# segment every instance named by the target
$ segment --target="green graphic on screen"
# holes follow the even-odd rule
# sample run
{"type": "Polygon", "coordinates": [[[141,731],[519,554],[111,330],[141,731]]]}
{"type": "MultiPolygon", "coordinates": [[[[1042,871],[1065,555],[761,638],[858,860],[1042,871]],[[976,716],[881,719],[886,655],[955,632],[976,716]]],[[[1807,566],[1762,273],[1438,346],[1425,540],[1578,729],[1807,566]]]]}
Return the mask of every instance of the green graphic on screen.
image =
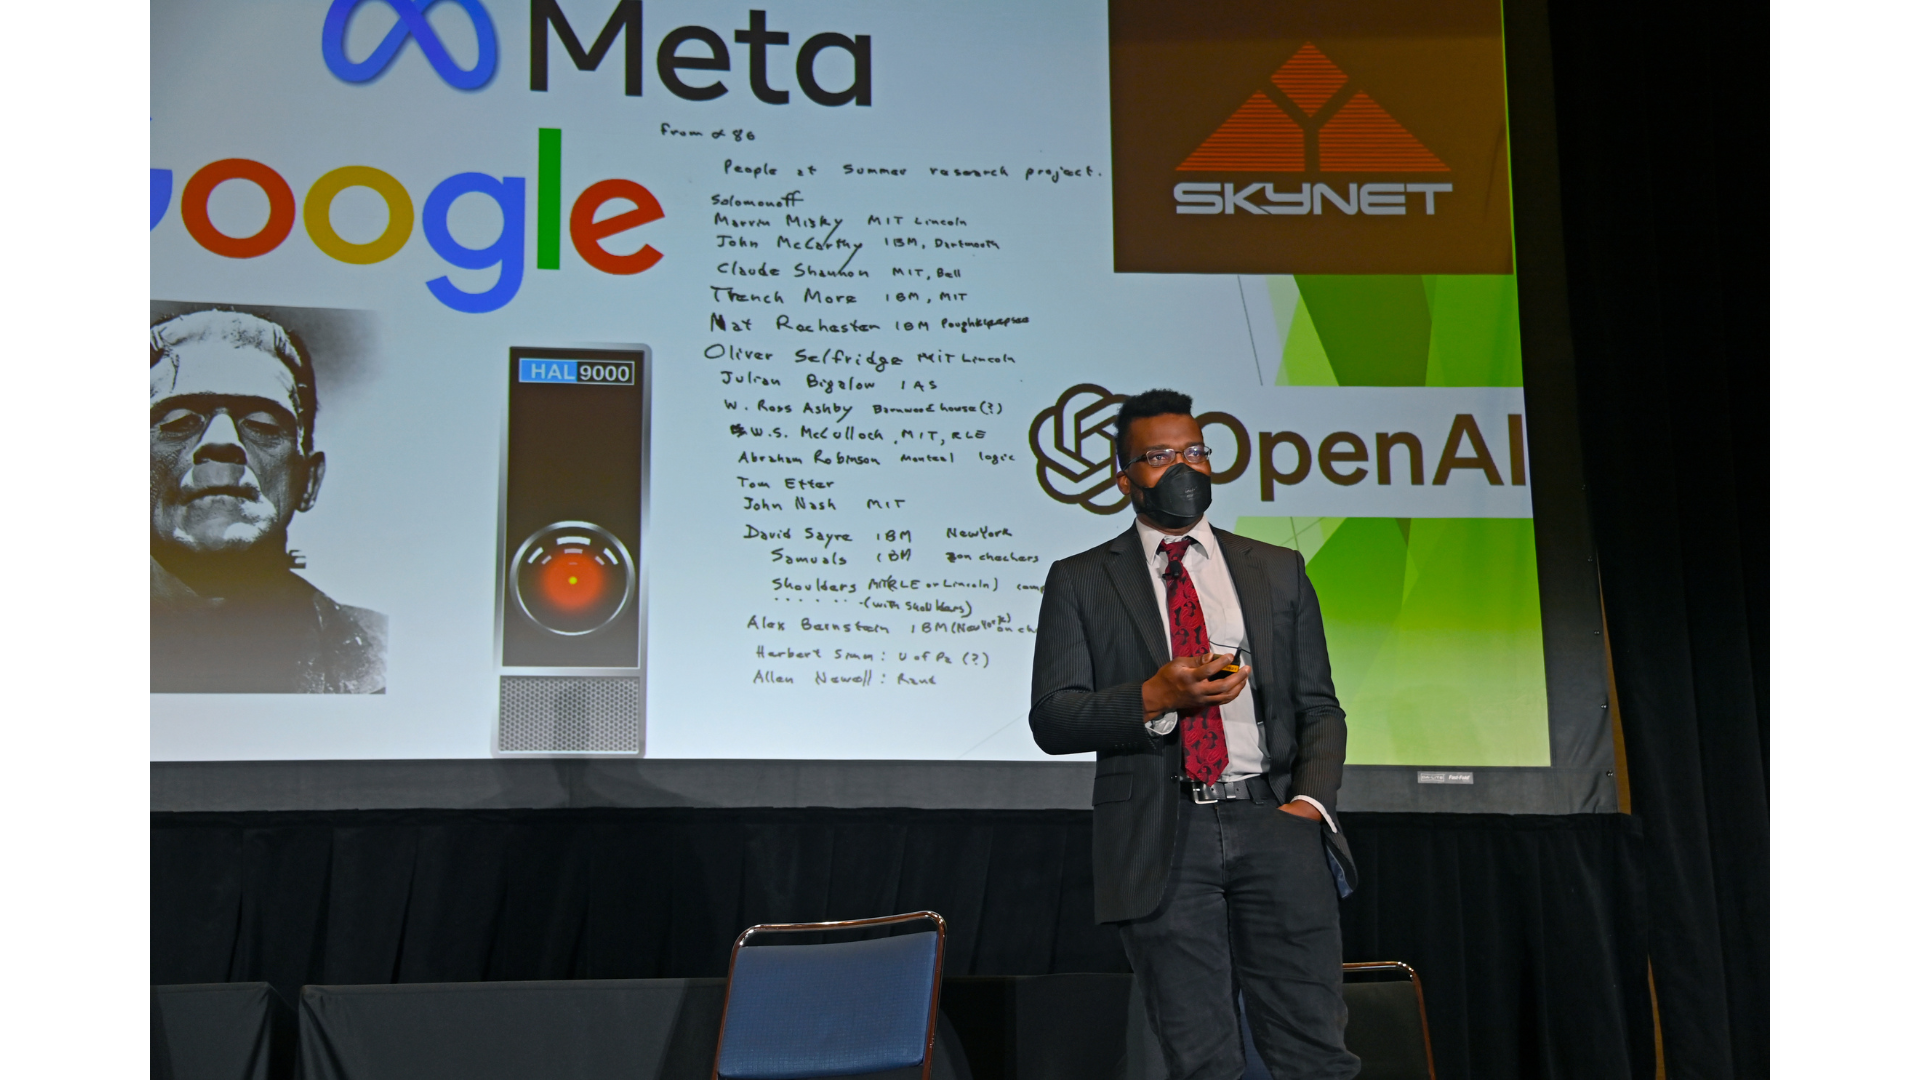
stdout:
{"type": "MultiPolygon", "coordinates": [[[[1369,518],[1241,516],[1233,528],[1245,536],[1301,550],[1322,605],[1335,682],[1348,715],[1350,764],[1540,766],[1551,764],[1534,522],[1511,518],[1369,518]]],[[[1298,275],[1267,278],[1283,352],[1278,386],[1521,386],[1517,282],[1511,275],[1298,275]]]]}

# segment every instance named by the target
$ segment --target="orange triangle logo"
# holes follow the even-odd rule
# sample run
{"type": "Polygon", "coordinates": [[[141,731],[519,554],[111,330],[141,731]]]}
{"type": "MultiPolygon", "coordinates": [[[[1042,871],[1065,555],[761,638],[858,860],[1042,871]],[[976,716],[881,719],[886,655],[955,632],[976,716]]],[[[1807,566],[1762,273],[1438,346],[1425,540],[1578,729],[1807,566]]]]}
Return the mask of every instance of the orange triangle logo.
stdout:
{"type": "Polygon", "coordinates": [[[1308,115],[1316,113],[1348,80],[1347,75],[1309,41],[1270,76],[1270,81],[1308,115]]]}
{"type": "Polygon", "coordinates": [[[1277,97],[1262,89],[1247,100],[1177,167],[1176,171],[1235,172],[1447,172],[1448,166],[1365,92],[1351,86],[1350,77],[1314,45],[1308,42],[1269,76],[1277,97]]]}
{"type": "Polygon", "coordinates": [[[1256,92],[1178,166],[1178,171],[1302,171],[1305,166],[1305,143],[1303,129],[1266,95],[1256,92]]]}
{"type": "Polygon", "coordinates": [[[1320,168],[1324,172],[1448,172],[1447,166],[1363,91],[1357,93],[1336,113],[1323,124],[1319,131],[1320,168]]]}

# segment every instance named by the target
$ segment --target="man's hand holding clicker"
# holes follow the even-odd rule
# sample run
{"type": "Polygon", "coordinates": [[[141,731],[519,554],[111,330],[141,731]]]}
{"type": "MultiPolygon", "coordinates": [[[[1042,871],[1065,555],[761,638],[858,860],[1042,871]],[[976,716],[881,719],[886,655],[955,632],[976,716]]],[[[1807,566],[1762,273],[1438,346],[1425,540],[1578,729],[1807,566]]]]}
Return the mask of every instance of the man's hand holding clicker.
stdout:
{"type": "Polygon", "coordinates": [[[1144,721],[1150,723],[1169,711],[1185,711],[1223,705],[1238,696],[1244,688],[1250,673],[1247,666],[1217,681],[1211,678],[1234,660],[1230,655],[1179,657],[1162,666],[1154,676],[1142,685],[1144,721]]]}

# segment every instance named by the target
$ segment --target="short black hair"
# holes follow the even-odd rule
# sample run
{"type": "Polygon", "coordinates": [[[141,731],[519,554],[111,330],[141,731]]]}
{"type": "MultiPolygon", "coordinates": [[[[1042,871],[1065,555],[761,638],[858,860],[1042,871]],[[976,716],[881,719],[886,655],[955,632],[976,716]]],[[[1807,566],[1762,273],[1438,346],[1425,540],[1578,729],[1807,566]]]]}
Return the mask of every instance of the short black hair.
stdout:
{"type": "Polygon", "coordinates": [[[1128,445],[1128,431],[1133,421],[1160,415],[1192,415],[1192,400],[1190,396],[1170,389],[1154,389],[1128,397],[1119,409],[1115,421],[1115,440],[1116,466],[1123,469],[1131,457],[1128,445]]]}

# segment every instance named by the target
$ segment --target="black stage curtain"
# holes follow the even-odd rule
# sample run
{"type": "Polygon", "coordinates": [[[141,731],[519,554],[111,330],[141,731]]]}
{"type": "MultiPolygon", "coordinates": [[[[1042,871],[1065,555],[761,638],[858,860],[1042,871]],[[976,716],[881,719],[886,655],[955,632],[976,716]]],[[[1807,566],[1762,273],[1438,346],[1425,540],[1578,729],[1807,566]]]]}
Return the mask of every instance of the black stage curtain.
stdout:
{"type": "MultiPolygon", "coordinates": [[[[732,939],[751,923],[854,918],[930,907],[951,920],[946,972],[952,976],[1127,971],[1116,933],[1091,920],[1090,811],[767,810],[671,809],[154,814],[152,840],[152,979],[157,983],[265,980],[291,997],[301,985],[723,976],[732,939]]],[[[1437,1066],[1443,1079],[1652,1076],[1652,1037],[1645,976],[1646,941],[1636,823],[1625,815],[1551,816],[1351,814],[1345,817],[1364,883],[1345,908],[1348,959],[1408,961],[1424,977],[1437,1066]]]]}
{"type": "Polygon", "coordinates": [[[1674,1076],[1746,1080],[1767,1075],[1768,1013],[1768,203],[1767,16],[1764,7],[1713,0],[1629,0],[1619,3],[1550,0],[1564,239],[1590,508],[1608,616],[1635,815],[1646,829],[1651,959],[1669,1072],[1674,1076]]]}

